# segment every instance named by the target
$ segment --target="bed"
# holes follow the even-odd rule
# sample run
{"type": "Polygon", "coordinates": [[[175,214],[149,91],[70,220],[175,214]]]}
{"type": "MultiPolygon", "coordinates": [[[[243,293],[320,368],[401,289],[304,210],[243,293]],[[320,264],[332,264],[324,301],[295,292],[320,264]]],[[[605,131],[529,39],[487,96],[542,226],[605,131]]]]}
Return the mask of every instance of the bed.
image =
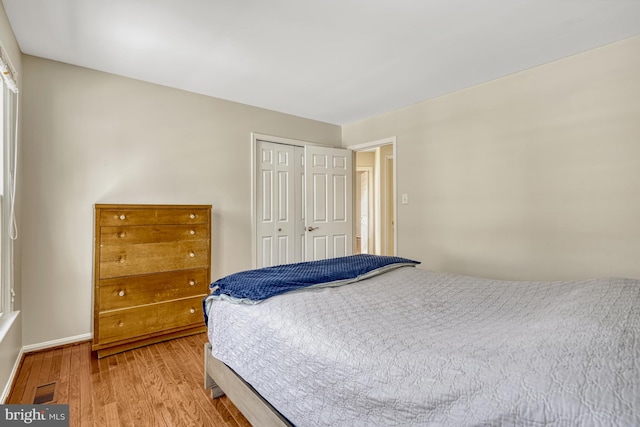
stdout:
{"type": "MultiPolygon", "coordinates": [[[[205,387],[211,388],[214,397],[225,393],[255,426],[424,426],[506,425],[543,426],[640,426],[640,280],[613,277],[584,280],[545,282],[503,281],[423,270],[408,259],[344,279],[323,278],[318,285],[305,283],[256,301],[242,294],[233,295],[214,286],[214,293],[205,300],[209,342],[205,348],[205,387]]],[[[354,261],[351,256],[334,262],[354,261]]],[[[251,272],[252,279],[265,270],[251,272]]]]}

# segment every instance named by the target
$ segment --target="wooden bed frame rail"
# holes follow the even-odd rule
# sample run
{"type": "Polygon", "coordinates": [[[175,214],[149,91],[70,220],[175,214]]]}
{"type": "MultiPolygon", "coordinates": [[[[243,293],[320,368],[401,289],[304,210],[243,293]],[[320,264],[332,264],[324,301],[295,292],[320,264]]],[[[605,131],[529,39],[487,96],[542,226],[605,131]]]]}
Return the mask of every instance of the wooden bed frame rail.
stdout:
{"type": "Polygon", "coordinates": [[[246,382],[230,368],[225,364],[217,359],[212,354],[211,343],[205,343],[204,348],[204,389],[211,389],[211,395],[214,399],[226,394],[252,425],[270,427],[294,427],[291,423],[253,389],[253,387],[246,382]]]}

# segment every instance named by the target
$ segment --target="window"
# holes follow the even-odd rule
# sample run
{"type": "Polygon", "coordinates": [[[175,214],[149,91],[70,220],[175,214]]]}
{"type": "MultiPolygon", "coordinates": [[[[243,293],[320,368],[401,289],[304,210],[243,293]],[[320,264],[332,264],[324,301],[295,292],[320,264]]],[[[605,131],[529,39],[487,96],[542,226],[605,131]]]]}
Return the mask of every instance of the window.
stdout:
{"type": "Polygon", "coordinates": [[[10,289],[10,285],[6,283],[5,276],[5,248],[4,204],[5,170],[4,166],[6,139],[5,126],[6,117],[5,114],[5,103],[7,88],[1,81],[0,83],[0,136],[2,140],[2,150],[0,150],[0,175],[2,178],[2,185],[0,185],[0,281],[1,285],[0,290],[0,316],[11,309],[7,303],[9,296],[6,291],[10,289]]]}
{"type": "Polygon", "coordinates": [[[17,160],[18,92],[15,70],[11,65],[5,52],[0,45],[0,70],[2,77],[0,84],[0,138],[2,145],[0,152],[0,298],[0,318],[13,311],[13,242],[17,237],[17,232],[14,214],[15,181],[17,160]]]}

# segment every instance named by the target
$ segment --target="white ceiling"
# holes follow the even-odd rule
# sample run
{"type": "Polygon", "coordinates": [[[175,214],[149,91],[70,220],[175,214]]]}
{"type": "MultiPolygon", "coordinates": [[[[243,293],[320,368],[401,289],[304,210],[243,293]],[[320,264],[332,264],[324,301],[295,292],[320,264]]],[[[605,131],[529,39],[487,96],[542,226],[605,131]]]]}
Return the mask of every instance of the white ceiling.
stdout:
{"type": "Polygon", "coordinates": [[[252,0],[2,0],[22,52],[24,53],[313,119],[341,125],[404,107],[427,99],[640,34],[640,0],[252,0]]]}

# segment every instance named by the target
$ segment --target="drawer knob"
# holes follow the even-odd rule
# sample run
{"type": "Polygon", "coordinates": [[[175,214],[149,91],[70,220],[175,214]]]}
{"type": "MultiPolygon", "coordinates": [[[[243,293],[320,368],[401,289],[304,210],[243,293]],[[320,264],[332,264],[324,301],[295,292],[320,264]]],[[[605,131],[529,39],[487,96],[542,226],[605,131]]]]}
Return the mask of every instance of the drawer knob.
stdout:
{"type": "Polygon", "coordinates": [[[117,238],[124,238],[126,234],[124,231],[120,231],[122,232],[119,232],[117,236],[119,237],[117,238]]]}
{"type": "Polygon", "coordinates": [[[198,216],[197,215],[192,213],[189,217],[191,218],[189,219],[194,219],[198,216]]]}
{"type": "Polygon", "coordinates": [[[193,280],[189,280],[189,284],[190,286],[194,286],[195,285],[195,281],[193,280]]]}
{"type": "Polygon", "coordinates": [[[121,256],[118,261],[118,262],[122,264],[123,263],[125,262],[125,257],[123,256],[121,256]]]}
{"type": "Polygon", "coordinates": [[[189,234],[191,235],[195,235],[196,233],[196,231],[194,230],[190,230],[189,234]]]}
{"type": "Polygon", "coordinates": [[[193,308],[191,308],[190,311],[191,314],[193,314],[197,311],[193,308]]]}
{"type": "Polygon", "coordinates": [[[121,220],[125,220],[126,219],[126,215],[122,214],[119,216],[120,221],[121,220]]]}
{"type": "Polygon", "coordinates": [[[118,322],[118,327],[122,327],[123,326],[123,322],[121,321],[118,322]]]}
{"type": "Polygon", "coordinates": [[[189,254],[189,257],[193,258],[194,256],[195,258],[195,254],[192,250],[189,254]]]}
{"type": "Polygon", "coordinates": [[[124,290],[120,290],[118,293],[119,296],[122,297],[125,295],[125,291],[124,290]]]}

